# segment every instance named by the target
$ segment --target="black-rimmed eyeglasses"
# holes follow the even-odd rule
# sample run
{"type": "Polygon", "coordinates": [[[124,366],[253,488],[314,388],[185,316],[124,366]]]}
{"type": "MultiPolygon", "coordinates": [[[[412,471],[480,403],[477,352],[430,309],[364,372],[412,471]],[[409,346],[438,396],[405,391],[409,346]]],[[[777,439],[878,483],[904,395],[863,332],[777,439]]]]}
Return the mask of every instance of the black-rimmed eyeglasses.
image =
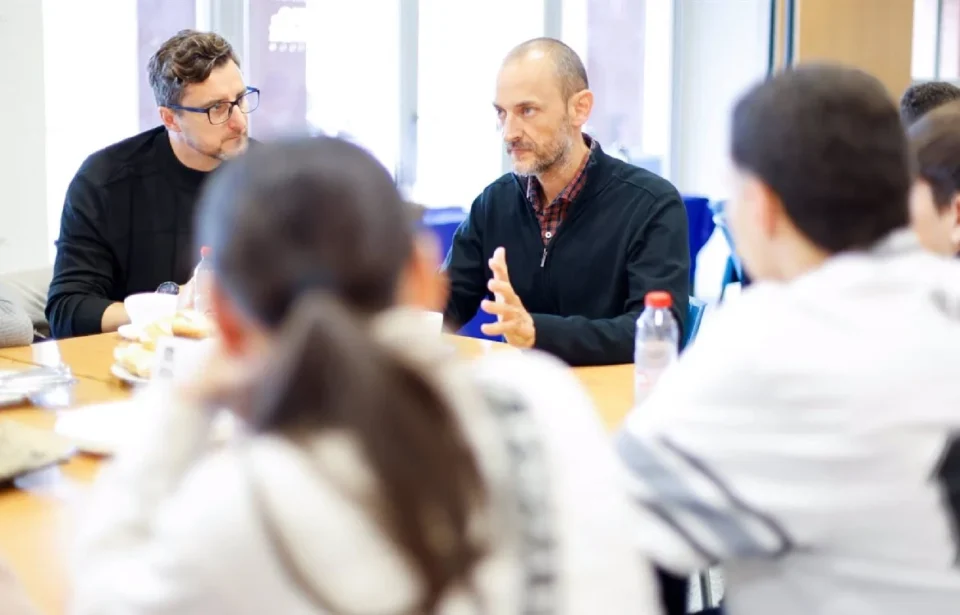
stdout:
{"type": "Polygon", "coordinates": [[[175,105],[164,105],[171,109],[206,114],[210,123],[214,125],[225,124],[231,117],[234,107],[238,108],[242,113],[247,114],[255,110],[259,104],[260,90],[254,87],[247,87],[246,92],[237,97],[234,101],[221,101],[204,108],[175,105]]]}

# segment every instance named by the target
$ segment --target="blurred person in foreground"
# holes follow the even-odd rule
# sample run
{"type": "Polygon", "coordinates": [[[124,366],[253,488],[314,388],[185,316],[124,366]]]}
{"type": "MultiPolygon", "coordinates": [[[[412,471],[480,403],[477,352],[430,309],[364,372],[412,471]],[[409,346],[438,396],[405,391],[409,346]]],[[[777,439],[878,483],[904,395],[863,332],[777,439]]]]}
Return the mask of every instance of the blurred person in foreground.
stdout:
{"type": "Polygon", "coordinates": [[[910,205],[911,224],[923,244],[933,251],[946,256],[956,256],[960,250],[960,100],[938,107],[909,128],[908,134],[915,155],[917,176],[911,196],[910,205]]]}
{"type": "Polygon", "coordinates": [[[40,615],[26,595],[22,586],[16,577],[3,560],[0,560],[0,612],[4,615],[40,615]]]}
{"type": "Polygon", "coordinates": [[[0,280],[0,348],[29,345],[33,342],[34,330],[30,317],[20,304],[17,294],[0,280]]]}
{"type": "Polygon", "coordinates": [[[426,327],[416,308],[439,306],[445,299],[438,285],[436,246],[415,235],[409,212],[387,171],[361,148],[337,139],[320,138],[261,146],[217,172],[203,192],[198,240],[212,249],[216,281],[213,304],[221,335],[205,369],[171,387],[156,386],[141,398],[142,433],[129,441],[95,487],[76,559],[74,613],[230,614],[298,613],[657,613],[656,592],[649,569],[624,537],[630,526],[631,509],[620,482],[617,461],[588,397],[568,368],[547,355],[499,351],[475,361],[458,360],[437,330],[426,327]],[[213,411],[227,405],[248,422],[250,435],[217,452],[206,451],[213,411]]]}
{"type": "Polygon", "coordinates": [[[927,252],[908,228],[911,154],[897,111],[879,80],[855,69],[810,65],[783,72],[753,88],[738,102],[733,113],[731,155],[737,178],[729,214],[730,228],[755,282],[737,301],[723,306],[674,367],[666,371],[648,402],[630,414],[617,441],[618,454],[630,472],[640,520],[635,534],[645,554],[678,573],[714,564],[723,565],[726,611],[733,615],[888,615],[916,612],[931,615],[955,614],[960,597],[957,530],[960,525],[960,365],[953,359],[960,340],[960,264],[927,252]]]}
{"type": "Polygon", "coordinates": [[[686,210],[677,190],[665,179],[606,154],[595,139],[582,132],[595,103],[581,59],[565,43],[542,37],[521,44],[509,53],[498,74],[494,109],[514,170],[489,185],[473,203],[468,216],[455,234],[444,267],[450,279],[451,293],[444,320],[452,330],[470,321],[480,308],[498,319],[482,327],[484,334],[498,336],[516,347],[542,349],[575,366],[632,362],[636,321],[648,291],[663,290],[671,294],[676,317],[682,328],[687,312],[690,262],[686,210]]]}
{"type": "Polygon", "coordinates": [[[914,84],[905,91],[900,100],[900,114],[904,125],[908,128],[930,112],[939,107],[951,102],[960,101],[960,88],[948,82],[934,81],[914,84]]]}
{"type": "Polygon", "coordinates": [[[192,244],[195,205],[200,186],[210,171],[247,148],[247,114],[258,107],[260,91],[247,85],[240,70],[237,54],[226,40],[217,34],[184,30],[162,44],[148,64],[148,77],[158,106],[161,125],[96,152],[86,159],[69,185],[63,209],[54,270],[46,310],[52,335],[59,338],[113,331],[130,321],[122,302],[129,294],[152,292],[165,282],[187,283],[200,254],[192,244]]]}

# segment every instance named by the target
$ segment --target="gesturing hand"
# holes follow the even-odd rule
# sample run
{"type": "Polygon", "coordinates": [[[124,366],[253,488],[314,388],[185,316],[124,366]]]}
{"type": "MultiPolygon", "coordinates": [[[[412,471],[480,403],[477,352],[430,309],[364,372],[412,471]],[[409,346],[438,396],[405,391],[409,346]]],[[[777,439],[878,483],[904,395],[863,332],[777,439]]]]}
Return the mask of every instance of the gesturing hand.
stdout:
{"type": "Polygon", "coordinates": [[[487,335],[502,335],[509,344],[522,348],[532,348],[535,341],[535,327],[532,317],[526,310],[510,282],[506,261],[505,251],[504,247],[498,247],[488,262],[494,276],[488,283],[488,288],[495,296],[495,301],[485,300],[481,303],[481,307],[485,312],[497,316],[497,323],[483,324],[480,330],[487,335]]]}

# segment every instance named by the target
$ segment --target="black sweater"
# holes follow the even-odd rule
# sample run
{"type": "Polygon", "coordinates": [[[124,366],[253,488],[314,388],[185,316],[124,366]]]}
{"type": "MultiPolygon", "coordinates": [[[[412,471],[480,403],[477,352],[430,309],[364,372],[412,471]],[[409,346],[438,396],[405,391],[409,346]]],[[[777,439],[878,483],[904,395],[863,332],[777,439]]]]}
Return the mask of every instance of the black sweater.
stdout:
{"type": "Polygon", "coordinates": [[[535,214],[525,196],[523,181],[513,174],[507,174],[486,188],[473,204],[467,218],[457,230],[444,265],[450,279],[451,295],[445,313],[445,324],[455,328],[467,323],[477,312],[480,301],[488,294],[486,284],[492,274],[486,263],[498,245],[505,248],[511,283],[536,324],[536,347],[551,353],[572,365],[632,363],[636,320],[643,308],[646,292],[666,289],[673,297],[675,312],[682,326],[688,303],[690,264],[686,212],[679,194],[669,182],[649,172],[606,155],[598,147],[587,164],[585,187],[571,204],[567,216],[545,250],[535,214]]]}
{"type": "Polygon", "coordinates": [[[101,319],[106,307],[135,293],[153,291],[163,282],[186,283],[199,256],[194,254],[192,240],[195,204],[201,183],[207,174],[187,168],[174,156],[165,127],[158,127],[105,148],[86,159],[69,185],[62,214],[55,264],[46,310],[52,335],[60,338],[101,332],[101,319]]]}

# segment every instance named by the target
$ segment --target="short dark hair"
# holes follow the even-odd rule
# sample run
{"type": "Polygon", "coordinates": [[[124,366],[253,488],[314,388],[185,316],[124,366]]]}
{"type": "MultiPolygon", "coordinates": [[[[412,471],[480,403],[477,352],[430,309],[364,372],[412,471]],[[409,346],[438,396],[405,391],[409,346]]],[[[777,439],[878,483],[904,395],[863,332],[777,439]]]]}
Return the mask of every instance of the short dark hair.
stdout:
{"type": "Polygon", "coordinates": [[[934,109],[952,101],[960,100],[960,88],[947,82],[937,81],[935,82],[927,82],[913,85],[906,90],[900,99],[900,113],[904,125],[909,126],[934,109]]]}
{"type": "Polygon", "coordinates": [[[935,205],[941,211],[946,210],[954,200],[954,196],[960,189],[960,101],[945,104],[926,115],[910,127],[908,134],[917,166],[917,176],[930,186],[935,205]]]}
{"type": "Polygon", "coordinates": [[[542,51],[550,58],[554,65],[559,86],[564,100],[568,100],[571,96],[589,87],[589,83],[586,70],[582,61],[579,56],[571,47],[559,40],[547,37],[540,37],[523,42],[512,49],[505,58],[504,64],[519,58],[529,51],[537,50],[542,51]]]}
{"type": "Polygon", "coordinates": [[[758,177],[779,197],[789,218],[810,241],[830,253],[866,248],[894,230],[908,224],[908,199],[911,179],[909,147],[896,107],[879,80],[857,69],[828,65],[806,65],[782,72],[751,89],[737,104],[733,113],[731,156],[737,167],[758,177]]]}
{"type": "Polygon", "coordinates": [[[148,62],[148,79],[158,106],[176,105],[181,103],[186,86],[205,81],[213,70],[231,61],[239,65],[238,58],[229,42],[217,33],[182,30],[162,44],[148,62]]]}

